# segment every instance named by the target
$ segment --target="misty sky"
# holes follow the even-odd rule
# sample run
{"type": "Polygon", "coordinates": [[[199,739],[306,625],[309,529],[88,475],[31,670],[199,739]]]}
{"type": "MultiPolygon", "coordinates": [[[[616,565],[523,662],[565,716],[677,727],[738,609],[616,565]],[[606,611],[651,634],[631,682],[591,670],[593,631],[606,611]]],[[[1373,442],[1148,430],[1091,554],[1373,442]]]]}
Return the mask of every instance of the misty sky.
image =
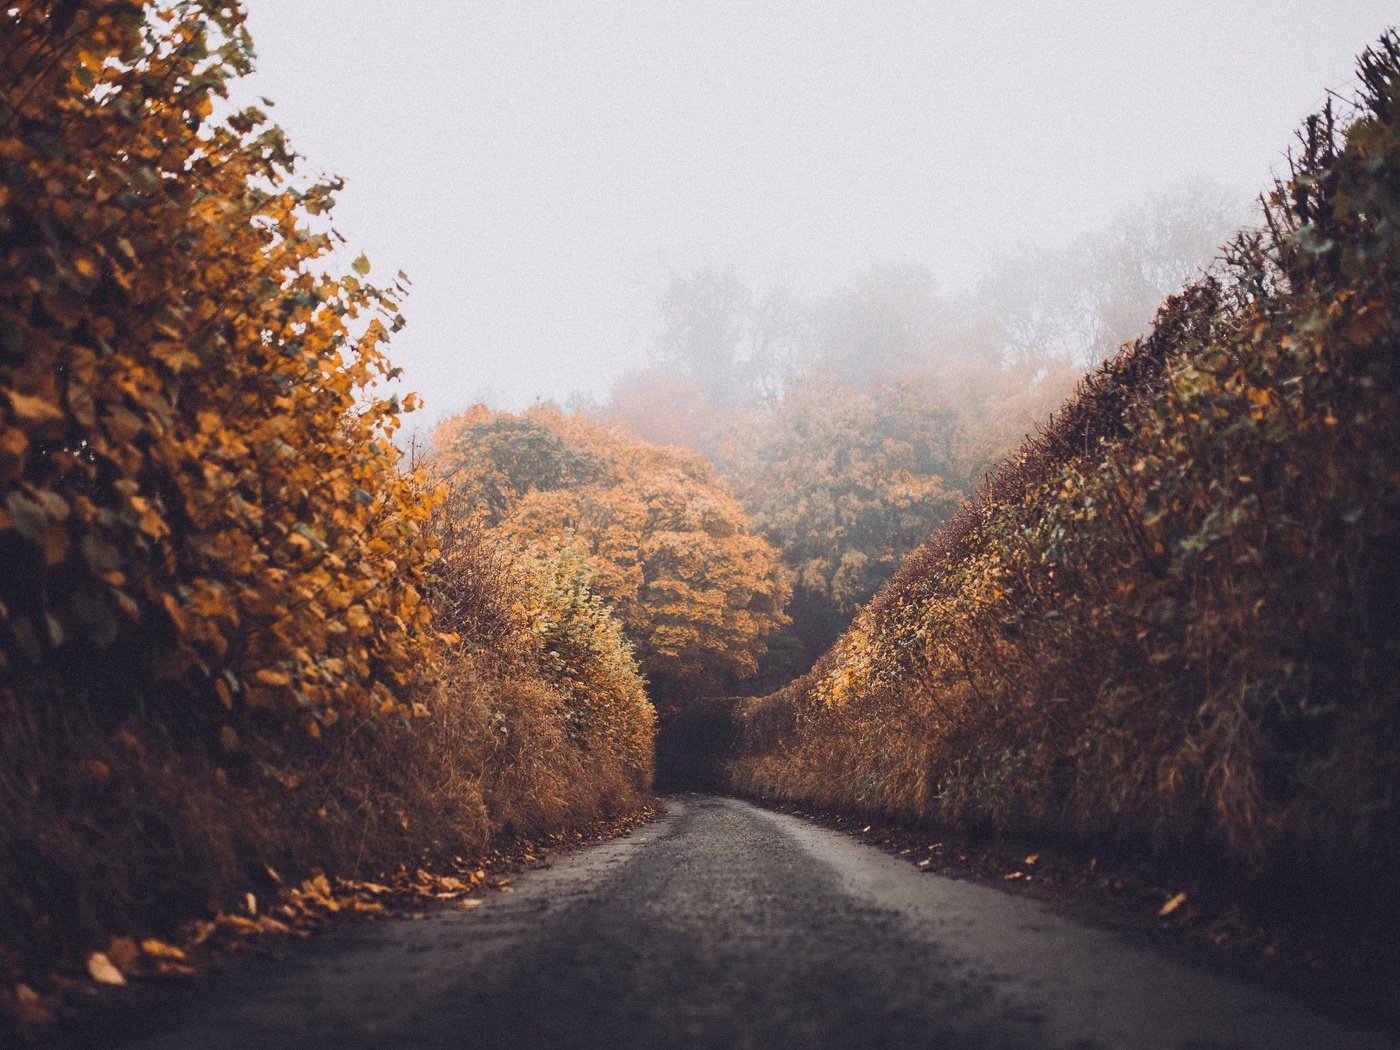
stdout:
{"type": "Polygon", "coordinates": [[[507,408],[581,389],[602,394],[615,374],[642,362],[649,310],[667,276],[710,264],[832,291],[870,262],[913,262],[955,291],[1018,251],[1054,248],[1157,196],[1203,183],[1246,202],[1277,170],[1299,120],[1320,105],[1328,88],[1350,92],[1354,56],[1397,18],[1393,0],[908,2],[500,0],[247,0],[260,68],[247,96],[267,95],[309,169],[346,177],[335,225],[385,278],[402,267],[415,283],[391,354],[429,405],[423,424],[484,398],[507,408]]]}

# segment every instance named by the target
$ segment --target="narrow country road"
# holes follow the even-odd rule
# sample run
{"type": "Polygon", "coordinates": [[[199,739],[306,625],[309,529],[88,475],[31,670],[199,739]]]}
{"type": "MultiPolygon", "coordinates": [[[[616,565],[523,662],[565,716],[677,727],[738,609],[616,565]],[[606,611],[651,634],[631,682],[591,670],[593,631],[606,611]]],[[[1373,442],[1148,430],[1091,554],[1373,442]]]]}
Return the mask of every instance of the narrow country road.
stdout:
{"type": "Polygon", "coordinates": [[[220,978],[181,989],[65,1045],[200,1050],[412,1048],[670,1048],[1013,1047],[1319,1050],[1395,1047],[1395,1032],[1360,1029],[1295,1008],[1286,1001],[1189,968],[996,890],[922,873],[911,864],[837,833],[734,800],[692,796],[671,802],[669,815],[618,840],[575,854],[517,879],[515,893],[492,896],[476,910],[444,909],[423,917],[349,926],[290,949],[287,959],[253,961],[220,978]]]}

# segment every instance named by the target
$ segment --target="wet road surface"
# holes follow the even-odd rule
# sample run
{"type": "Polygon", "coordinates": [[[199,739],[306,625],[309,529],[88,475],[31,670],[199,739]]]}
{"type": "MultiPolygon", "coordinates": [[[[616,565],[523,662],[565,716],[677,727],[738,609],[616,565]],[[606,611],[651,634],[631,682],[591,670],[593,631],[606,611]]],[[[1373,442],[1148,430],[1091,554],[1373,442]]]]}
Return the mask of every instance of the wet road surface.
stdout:
{"type": "Polygon", "coordinates": [[[731,799],[689,796],[671,801],[664,819],[515,879],[515,893],[492,895],[475,910],[443,908],[420,917],[351,925],[289,948],[286,958],[256,960],[103,1021],[101,1033],[66,1035],[64,1045],[162,1050],[361,1050],[365,1048],[764,1048],[1064,1048],[1338,1050],[1400,1046],[1396,1032],[1354,1027],[1220,976],[1200,972],[1101,930],[1056,915],[1034,901],[920,871],[908,862],[827,829],[731,799]]]}

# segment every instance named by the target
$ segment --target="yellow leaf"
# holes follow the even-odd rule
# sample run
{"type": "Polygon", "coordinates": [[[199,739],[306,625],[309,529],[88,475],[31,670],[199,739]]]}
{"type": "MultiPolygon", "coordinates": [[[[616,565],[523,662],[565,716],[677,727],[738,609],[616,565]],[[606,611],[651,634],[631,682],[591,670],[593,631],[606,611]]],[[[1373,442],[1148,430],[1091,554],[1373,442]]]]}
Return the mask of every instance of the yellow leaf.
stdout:
{"type": "Polygon", "coordinates": [[[1158,913],[1158,917],[1164,917],[1168,916],[1178,909],[1187,899],[1187,894],[1184,892],[1179,892],[1167,900],[1162,906],[1158,913]]]}
{"type": "Polygon", "coordinates": [[[28,439],[22,431],[17,429],[9,429],[0,434],[0,477],[9,474],[17,474],[22,466],[25,454],[29,446],[28,439]]]}
{"type": "Polygon", "coordinates": [[[126,985],[126,979],[104,952],[94,952],[87,958],[87,970],[92,979],[99,984],[115,986],[126,985]]]}
{"type": "Polygon", "coordinates": [[[41,996],[27,984],[18,984],[15,989],[14,998],[17,1014],[22,1022],[28,1024],[47,1024],[53,1020],[53,1014],[49,1006],[41,996]]]}
{"type": "Polygon", "coordinates": [[[184,951],[177,947],[154,938],[149,938],[142,941],[140,945],[142,951],[147,955],[157,959],[181,961],[187,957],[184,951]]]}
{"type": "Polygon", "coordinates": [[[42,398],[28,395],[12,390],[7,393],[16,417],[27,422],[42,422],[59,420],[63,418],[62,412],[55,406],[42,398]]]}

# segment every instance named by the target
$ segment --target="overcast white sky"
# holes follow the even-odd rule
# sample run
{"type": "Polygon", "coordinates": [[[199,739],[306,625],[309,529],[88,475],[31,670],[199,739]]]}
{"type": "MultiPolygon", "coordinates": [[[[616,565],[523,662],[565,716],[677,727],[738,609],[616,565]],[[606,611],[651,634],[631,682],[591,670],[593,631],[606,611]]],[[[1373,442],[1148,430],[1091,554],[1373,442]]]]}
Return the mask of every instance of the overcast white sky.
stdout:
{"type": "Polygon", "coordinates": [[[919,262],[952,290],[1019,249],[1054,247],[1157,195],[1203,181],[1246,200],[1267,184],[1301,118],[1321,104],[1327,88],[1350,90],[1354,56],[1400,16],[1392,0],[1045,0],[953,2],[890,0],[618,0],[247,0],[260,65],[248,95],[266,94],[308,168],[347,178],[334,224],[384,277],[404,268],[415,283],[392,354],[429,405],[423,424],[484,398],[507,408],[581,389],[597,392],[642,356],[640,329],[656,289],[670,273],[718,263],[758,276],[779,273],[831,290],[871,261],[919,262]]]}

